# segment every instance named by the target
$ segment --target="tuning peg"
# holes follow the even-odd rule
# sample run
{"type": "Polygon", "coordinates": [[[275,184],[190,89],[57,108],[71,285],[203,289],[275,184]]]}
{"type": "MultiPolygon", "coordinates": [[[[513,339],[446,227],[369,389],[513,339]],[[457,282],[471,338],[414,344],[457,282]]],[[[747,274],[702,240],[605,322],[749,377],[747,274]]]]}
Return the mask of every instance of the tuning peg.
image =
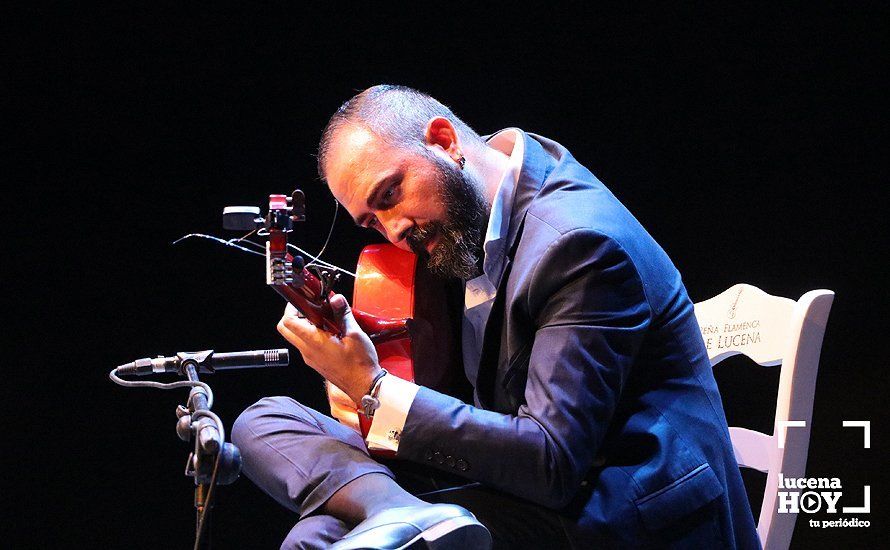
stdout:
{"type": "Polygon", "coordinates": [[[291,219],[296,222],[299,221],[305,221],[306,208],[305,199],[305,195],[303,191],[299,189],[295,189],[290,197],[291,207],[291,219]]]}

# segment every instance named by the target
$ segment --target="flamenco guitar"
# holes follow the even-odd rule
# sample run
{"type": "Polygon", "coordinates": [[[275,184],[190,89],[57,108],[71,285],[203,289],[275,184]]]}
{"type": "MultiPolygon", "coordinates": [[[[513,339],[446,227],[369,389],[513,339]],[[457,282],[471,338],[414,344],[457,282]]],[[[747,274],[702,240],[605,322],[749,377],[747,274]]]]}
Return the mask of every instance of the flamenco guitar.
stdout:
{"type": "MultiPolygon", "coordinates": [[[[356,271],[352,310],[358,324],[369,336],[375,346],[381,366],[395,376],[439,389],[449,387],[456,359],[454,335],[458,326],[446,303],[447,296],[442,283],[417,266],[417,256],[389,244],[367,245],[360,254],[356,271]],[[415,361],[423,360],[425,376],[415,377],[415,361]],[[426,290],[421,295],[416,292],[418,284],[426,290]]],[[[254,219],[233,219],[231,209],[227,209],[224,218],[226,228],[244,230],[262,226],[268,234],[266,246],[266,283],[295,307],[315,326],[340,337],[343,330],[334,314],[329,301],[334,293],[331,289],[338,276],[334,271],[319,269],[314,273],[304,266],[304,258],[288,253],[288,234],[292,231],[294,222],[305,221],[305,201],[303,193],[297,189],[290,198],[284,195],[270,195],[268,213],[265,219],[256,218],[257,209],[251,209],[254,219]]],[[[336,387],[328,384],[328,396],[333,416],[342,422],[359,429],[365,437],[370,427],[370,420],[336,387]]],[[[375,451],[378,456],[392,453],[375,451]]]]}

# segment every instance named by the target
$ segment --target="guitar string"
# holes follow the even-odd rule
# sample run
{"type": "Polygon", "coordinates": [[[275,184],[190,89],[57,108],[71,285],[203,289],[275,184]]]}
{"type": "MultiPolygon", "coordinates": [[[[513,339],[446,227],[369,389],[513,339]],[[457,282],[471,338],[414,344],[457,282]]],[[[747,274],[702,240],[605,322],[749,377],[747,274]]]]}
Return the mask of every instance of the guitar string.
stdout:
{"type": "Polygon", "coordinates": [[[306,267],[313,265],[321,256],[325,251],[330,241],[336,223],[339,210],[339,201],[334,200],[335,209],[332,218],[332,220],[327,237],[322,247],[315,258],[308,263],[306,267]]]}
{"type": "MultiPolygon", "coordinates": [[[[239,238],[227,240],[216,236],[199,233],[190,233],[170,243],[175,244],[190,238],[201,238],[213,241],[228,246],[232,247],[247,253],[265,257],[264,253],[241,246],[234,243],[239,242],[248,243],[259,248],[263,248],[261,244],[246,239],[242,240],[239,238]]],[[[337,271],[341,272],[352,277],[357,277],[356,273],[352,272],[320,259],[309,252],[295,245],[288,243],[288,247],[293,249],[304,255],[308,256],[313,259],[306,267],[315,264],[337,271]]],[[[259,232],[258,235],[263,235],[259,232]]]]}
{"type": "Polygon", "coordinates": [[[226,240],[215,236],[198,233],[191,233],[186,235],[185,235],[174,241],[171,244],[175,245],[184,240],[194,237],[208,239],[224,245],[229,246],[250,254],[264,256],[264,254],[254,250],[235,244],[236,239],[226,240]]]}

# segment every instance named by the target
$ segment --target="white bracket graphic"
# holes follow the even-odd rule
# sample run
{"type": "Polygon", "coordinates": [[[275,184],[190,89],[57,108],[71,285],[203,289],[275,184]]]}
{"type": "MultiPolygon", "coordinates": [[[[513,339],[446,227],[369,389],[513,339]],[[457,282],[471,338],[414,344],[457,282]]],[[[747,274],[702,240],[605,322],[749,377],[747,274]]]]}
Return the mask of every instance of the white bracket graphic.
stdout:
{"type": "Polygon", "coordinates": [[[863,485],[863,493],[864,505],[860,507],[849,507],[845,506],[842,510],[844,514],[865,513],[870,513],[870,485],[863,485]]]}
{"type": "Polygon", "coordinates": [[[864,432],[864,439],[863,448],[870,449],[870,421],[860,421],[844,420],[842,423],[844,427],[859,427],[863,428],[864,432]]]}

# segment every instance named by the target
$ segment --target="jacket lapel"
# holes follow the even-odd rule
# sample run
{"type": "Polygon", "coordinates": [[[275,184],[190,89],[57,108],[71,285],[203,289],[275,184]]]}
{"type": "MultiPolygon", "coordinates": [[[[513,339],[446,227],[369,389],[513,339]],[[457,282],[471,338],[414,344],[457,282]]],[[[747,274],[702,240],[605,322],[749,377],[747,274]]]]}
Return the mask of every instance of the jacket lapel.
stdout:
{"type": "Polygon", "coordinates": [[[475,385],[476,403],[483,408],[489,408],[495,403],[497,372],[502,361],[501,356],[506,297],[509,277],[514,257],[520,241],[525,218],[531,202],[538,193],[547,177],[556,165],[555,159],[547,153],[541,145],[532,135],[521,132],[524,143],[524,157],[513,202],[507,240],[507,252],[499,282],[495,300],[486,323],[478,372],[475,385]]]}

